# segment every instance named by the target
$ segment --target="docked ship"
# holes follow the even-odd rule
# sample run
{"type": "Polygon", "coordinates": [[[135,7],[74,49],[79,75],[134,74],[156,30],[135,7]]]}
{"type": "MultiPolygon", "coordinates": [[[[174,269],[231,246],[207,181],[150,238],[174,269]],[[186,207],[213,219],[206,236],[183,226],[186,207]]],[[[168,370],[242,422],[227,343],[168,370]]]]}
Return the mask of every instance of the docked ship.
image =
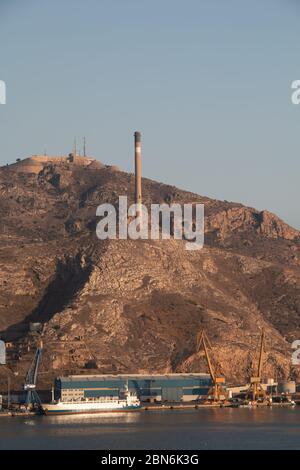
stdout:
{"type": "Polygon", "coordinates": [[[140,401],[135,394],[128,391],[124,398],[114,397],[108,397],[90,398],[66,401],[59,400],[48,404],[42,404],[41,406],[43,414],[50,415],[85,414],[109,412],[136,411],[140,409],[141,405],[140,401]]]}

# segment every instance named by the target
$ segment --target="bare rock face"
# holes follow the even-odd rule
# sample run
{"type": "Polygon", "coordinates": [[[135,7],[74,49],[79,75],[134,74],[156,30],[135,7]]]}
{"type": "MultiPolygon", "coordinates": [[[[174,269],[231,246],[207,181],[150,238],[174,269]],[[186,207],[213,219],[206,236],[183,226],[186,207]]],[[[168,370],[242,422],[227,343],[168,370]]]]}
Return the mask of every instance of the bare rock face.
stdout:
{"type": "Polygon", "coordinates": [[[299,239],[299,232],[286,224],[275,215],[265,210],[260,212],[250,208],[240,207],[235,207],[219,212],[209,219],[208,230],[216,230],[221,238],[225,238],[232,235],[232,233],[253,231],[266,236],[266,237],[275,239],[279,238],[287,240],[292,240],[299,239]]]}
{"type": "Polygon", "coordinates": [[[298,232],[267,211],[259,212],[241,205],[213,200],[147,179],[143,179],[143,199],[146,204],[168,202],[200,202],[205,204],[206,224],[205,247],[198,251],[186,251],[184,241],[172,240],[122,240],[98,241],[95,232],[97,206],[105,201],[117,205],[119,195],[127,195],[133,203],[134,176],[100,164],[81,165],[52,160],[33,173],[28,172],[29,164],[0,168],[0,335],[8,344],[9,369],[1,374],[18,373],[11,378],[18,385],[22,381],[40,335],[30,330],[30,323],[41,322],[44,353],[40,378],[42,386],[49,386],[54,376],[71,373],[109,373],[186,372],[207,371],[203,354],[196,351],[196,335],[204,328],[211,340],[213,359],[219,363],[229,382],[245,381],[257,366],[257,347],[261,328],[265,328],[267,339],[263,376],[297,377],[298,371],[291,367],[291,341],[300,338],[300,241],[298,232]]]}
{"type": "Polygon", "coordinates": [[[261,216],[260,229],[262,233],[269,237],[276,238],[282,238],[288,240],[294,240],[299,238],[299,232],[286,224],[273,214],[267,211],[261,211],[261,216]]]}

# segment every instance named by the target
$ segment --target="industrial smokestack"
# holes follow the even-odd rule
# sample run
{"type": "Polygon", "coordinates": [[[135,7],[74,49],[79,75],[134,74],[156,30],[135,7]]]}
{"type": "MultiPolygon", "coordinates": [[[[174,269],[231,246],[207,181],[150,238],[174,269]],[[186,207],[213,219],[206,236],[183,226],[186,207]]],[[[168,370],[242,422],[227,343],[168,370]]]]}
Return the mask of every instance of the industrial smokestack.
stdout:
{"type": "Polygon", "coordinates": [[[86,139],[84,136],[83,141],[83,156],[86,157],[86,139]]]}
{"type": "Polygon", "coordinates": [[[138,216],[141,212],[141,208],[140,207],[142,203],[142,192],[141,171],[141,133],[139,132],[135,132],[134,136],[135,140],[135,203],[139,206],[137,212],[138,216]]]}

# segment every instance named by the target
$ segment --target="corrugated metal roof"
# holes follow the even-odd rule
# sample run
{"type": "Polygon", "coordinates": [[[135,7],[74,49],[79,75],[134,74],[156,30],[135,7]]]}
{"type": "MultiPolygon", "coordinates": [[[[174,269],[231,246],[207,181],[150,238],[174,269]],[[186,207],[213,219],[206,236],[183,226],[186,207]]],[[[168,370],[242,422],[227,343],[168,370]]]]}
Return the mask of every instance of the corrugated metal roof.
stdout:
{"type": "Polygon", "coordinates": [[[98,380],[104,381],[109,380],[127,379],[132,380],[153,380],[170,379],[205,378],[210,378],[210,375],[206,373],[181,373],[179,374],[173,373],[169,374],[153,374],[149,375],[145,374],[110,374],[88,375],[74,375],[63,377],[56,377],[63,383],[68,382],[79,381],[84,382],[84,381],[88,382],[98,380]]]}

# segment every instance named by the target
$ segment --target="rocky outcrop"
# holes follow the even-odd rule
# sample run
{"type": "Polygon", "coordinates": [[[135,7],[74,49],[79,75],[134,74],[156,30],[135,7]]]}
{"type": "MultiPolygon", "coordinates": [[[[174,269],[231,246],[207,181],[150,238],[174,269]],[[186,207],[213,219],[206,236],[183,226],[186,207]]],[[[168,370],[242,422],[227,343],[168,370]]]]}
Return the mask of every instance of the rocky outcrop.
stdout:
{"type": "Polygon", "coordinates": [[[288,225],[281,220],[275,215],[265,210],[260,212],[250,208],[242,207],[233,207],[216,213],[207,220],[207,229],[210,231],[217,231],[220,238],[225,238],[237,232],[246,232],[246,235],[250,231],[258,233],[270,238],[277,239],[294,240],[299,239],[299,232],[288,225]]]}

